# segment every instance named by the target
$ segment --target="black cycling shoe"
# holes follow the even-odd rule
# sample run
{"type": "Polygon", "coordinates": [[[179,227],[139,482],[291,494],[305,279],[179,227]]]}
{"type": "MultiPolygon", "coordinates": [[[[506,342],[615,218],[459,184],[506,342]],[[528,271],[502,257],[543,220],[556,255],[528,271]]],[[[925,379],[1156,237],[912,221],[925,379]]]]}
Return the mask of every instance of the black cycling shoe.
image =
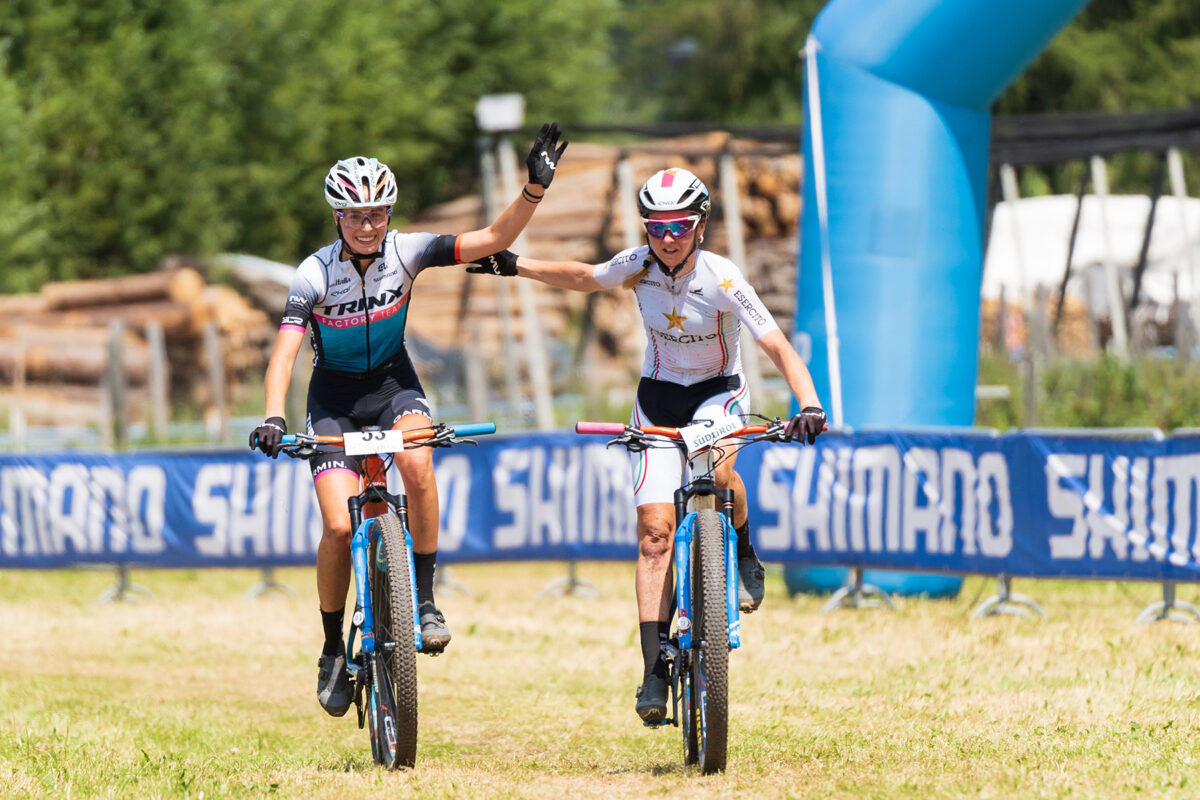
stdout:
{"type": "Polygon", "coordinates": [[[750,613],[758,609],[764,597],[765,589],[764,584],[765,572],[762,564],[752,549],[747,555],[738,559],[738,588],[739,610],[743,613],[750,613]]]}
{"type": "Polygon", "coordinates": [[[438,654],[442,652],[451,639],[451,634],[445,621],[444,615],[430,601],[419,605],[419,617],[421,626],[422,652],[429,654],[438,654]]]}
{"type": "Polygon", "coordinates": [[[635,707],[639,717],[646,723],[661,723],[666,717],[666,710],[668,694],[668,685],[666,680],[652,674],[647,676],[636,692],[637,702],[635,707]]]}
{"type": "Polygon", "coordinates": [[[317,691],[318,699],[323,709],[332,716],[339,717],[344,715],[353,701],[349,674],[346,668],[346,659],[344,651],[336,654],[321,654],[318,663],[319,670],[317,691]]]}

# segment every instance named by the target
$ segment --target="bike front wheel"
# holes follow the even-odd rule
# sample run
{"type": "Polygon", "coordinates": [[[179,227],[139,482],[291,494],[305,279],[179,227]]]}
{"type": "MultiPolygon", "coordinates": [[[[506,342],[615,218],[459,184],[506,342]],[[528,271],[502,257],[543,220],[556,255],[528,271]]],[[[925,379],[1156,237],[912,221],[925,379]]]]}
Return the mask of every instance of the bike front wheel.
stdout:
{"type": "Polygon", "coordinates": [[[729,646],[726,579],[725,538],[721,519],[717,511],[705,509],[696,514],[691,558],[692,582],[692,646],[686,679],[685,728],[688,763],[698,763],[704,775],[721,771],[726,768],[728,728],[728,682],[729,646]]]}
{"type": "Polygon", "coordinates": [[[415,766],[418,719],[416,654],[414,632],[414,616],[409,558],[403,525],[393,512],[377,518],[378,536],[374,538],[368,554],[368,572],[375,636],[369,711],[371,724],[372,749],[377,761],[390,769],[415,766]]]}

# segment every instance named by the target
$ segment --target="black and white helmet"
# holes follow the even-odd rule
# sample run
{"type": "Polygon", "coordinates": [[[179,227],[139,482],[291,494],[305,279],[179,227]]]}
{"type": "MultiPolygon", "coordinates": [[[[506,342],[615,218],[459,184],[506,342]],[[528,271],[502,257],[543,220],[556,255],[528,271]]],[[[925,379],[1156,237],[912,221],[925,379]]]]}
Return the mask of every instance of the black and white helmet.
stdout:
{"type": "Polygon", "coordinates": [[[365,208],[394,205],[398,197],[398,188],[394,175],[388,166],[374,158],[368,158],[359,156],[340,160],[331,167],[325,179],[325,196],[328,203],[335,209],[365,208]]]}
{"type": "Polygon", "coordinates": [[[689,170],[681,168],[672,168],[657,172],[646,181],[638,194],[638,206],[640,214],[644,217],[655,211],[685,211],[707,217],[711,207],[709,191],[703,182],[689,170]]]}

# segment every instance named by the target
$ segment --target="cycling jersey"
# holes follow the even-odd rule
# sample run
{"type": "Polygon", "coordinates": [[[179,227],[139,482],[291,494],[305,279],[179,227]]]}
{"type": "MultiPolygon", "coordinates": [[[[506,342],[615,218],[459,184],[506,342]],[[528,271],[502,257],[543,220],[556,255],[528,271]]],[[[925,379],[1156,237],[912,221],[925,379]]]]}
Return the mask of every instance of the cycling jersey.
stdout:
{"type": "Polygon", "coordinates": [[[303,329],[310,324],[315,367],[341,372],[366,373],[387,364],[403,352],[407,311],[414,279],[426,267],[457,264],[456,236],[425,233],[401,233],[393,231],[387,234],[381,248],[382,254],[360,275],[353,262],[341,260],[342,242],[334,242],[305,259],[298,268],[290,289],[280,328],[303,329]]]}
{"type": "MultiPolygon", "coordinates": [[[[708,251],[698,251],[694,269],[676,280],[670,279],[654,264],[633,287],[647,334],[647,345],[641,376],[688,386],[712,377],[741,374],[740,325],[746,325],[756,340],[779,327],[735,263],[708,251]]],[[[614,288],[641,270],[649,254],[649,247],[645,245],[623,251],[593,270],[594,279],[604,288],[614,288]]]]}

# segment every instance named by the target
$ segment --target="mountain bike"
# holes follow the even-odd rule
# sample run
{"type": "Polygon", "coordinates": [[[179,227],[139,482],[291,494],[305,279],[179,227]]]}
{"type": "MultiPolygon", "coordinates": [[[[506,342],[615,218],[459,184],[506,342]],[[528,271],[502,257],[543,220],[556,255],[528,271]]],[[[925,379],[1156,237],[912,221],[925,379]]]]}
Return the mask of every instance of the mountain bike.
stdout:
{"type": "Polygon", "coordinates": [[[762,424],[746,424],[739,416],[715,420],[701,420],[682,428],[590,422],[577,422],[576,433],[615,436],[607,445],[620,445],[634,453],[656,446],[679,447],[687,459],[692,479],[675,492],[674,501],[677,526],[674,536],[674,580],[672,632],[665,653],[671,690],[671,715],[659,723],[645,722],[646,726],[682,725],[686,764],[698,764],[704,775],[724,770],[727,761],[729,651],[740,646],[740,616],[738,604],[736,534],[732,521],[734,492],[718,488],[713,477],[716,465],[749,444],[765,441],[787,441],[783,432],[786,421],[775,419],[762,424]]]}
{"type": "Polygon", "coordinates": [[[387,491],[387,473],[397,451],[414,446],[448,447],[458,443],[477,444],[467,436],[495,433],[495,425],[491,422],[453,426],[441,425],[405,431],[372,427],[338,436],[283,435],[281,451],[293,457],[306,459],[331,450],[342,450],[348,455],[359,456],[360,492],[348,500],[353,531],[351,551],[356,601],[346,645],[347,667],[354,682],[354,698],[359,728],[368,727],[374,761],[390,769],[415,766],[418,713],[416,655],[423,647],[417,606],[412,541],[408,526],[407,498],[387,491]],[[359,641],[359,651],[354,650],[356,637],[359,641]]]}

